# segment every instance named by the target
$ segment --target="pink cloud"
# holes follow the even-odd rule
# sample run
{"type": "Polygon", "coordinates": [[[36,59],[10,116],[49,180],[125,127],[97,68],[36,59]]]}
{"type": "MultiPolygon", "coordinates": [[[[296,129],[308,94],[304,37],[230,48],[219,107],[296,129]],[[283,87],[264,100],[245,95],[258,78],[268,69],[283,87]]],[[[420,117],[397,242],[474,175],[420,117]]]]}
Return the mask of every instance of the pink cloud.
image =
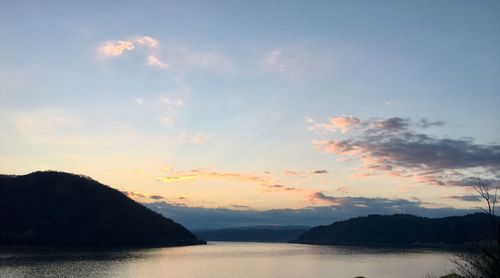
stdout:
{"type": "Polygon", "coordinates": [[[416,182],[432,185],[462,185],[465,177],[473,175],[495,180],[500,170],[500,145],[496,144],[483,145],[474,143],[472,139],[461,139],[439,138],[415,131],[417,129],[424,129],[445,125],[441,121],[433,122],[423,119],[416,122],[408,119],[396,117],[381,119],[374,119],[363,121],[353,117],[333,117],[331,123],[342,132],[349,132],[347,139],[339,140],[313,140],[313,145],[323,152],[337,155],[357,158],[361,161],[363,173],[355,173],[351,177],[360,177],[378,173],[382,173],[397,177],[414,177],[416,182]],[[356,129],[350,130],[355,125],[356,129]]]}
{"type": "Polygon", "coordinates": [[[347,116],[344,116],[340,117],[334,117],[330,119],[331,122],[333,126],[341,131],[341,133],[345,133],[346,132],[353,126],[359,125],[361,122],[359,119],[351,116],[345,117],[347,116]]]}
{"type": "Polygon", "coordinates": [[[147,56],[147,64],[151,66],[154,66],[165,69],[166,68],[168,68],[168,65],[159,60],[155,54],[154,54],[147,56]]]}

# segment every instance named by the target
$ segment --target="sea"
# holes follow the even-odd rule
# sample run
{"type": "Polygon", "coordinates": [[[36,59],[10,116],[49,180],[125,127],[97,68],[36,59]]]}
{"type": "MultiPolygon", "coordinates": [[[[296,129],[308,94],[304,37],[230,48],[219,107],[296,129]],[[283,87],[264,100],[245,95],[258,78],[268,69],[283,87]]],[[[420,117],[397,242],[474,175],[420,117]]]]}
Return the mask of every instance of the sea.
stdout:
{"type": "Polygon", "coordinates": [[[325,246],[279,243],[217,242],[210,242],[206,245],[179,247],[136,249],[94,249],[80,248],[76,249],[22,248],[0,247],[0,278],[19,277],[53,278],[60,277],[148,278],[161,277],[218,277],[222,278],[251,277],[325,277],[353,278],[361,275],[366,278],[437,277],[450,273],[454,268],[453,260],[456,252],[431,249],[376,248],[356,247],[325,246]]]}

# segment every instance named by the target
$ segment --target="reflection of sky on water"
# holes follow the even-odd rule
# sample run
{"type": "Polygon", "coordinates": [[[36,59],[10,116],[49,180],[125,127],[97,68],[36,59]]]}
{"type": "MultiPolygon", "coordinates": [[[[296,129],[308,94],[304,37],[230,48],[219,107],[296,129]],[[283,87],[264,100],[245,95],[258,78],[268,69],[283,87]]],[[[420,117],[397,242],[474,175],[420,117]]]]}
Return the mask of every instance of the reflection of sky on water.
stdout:
{"type": "Polygon", "coordinates": [[[0,253],[0,277],[8,277],[111,277],[216,277],[302,277],[306,274],[310,277],[353,277],[360,275],[371,277],[406,277],[410,271],[412,277],[423,277],[427,274],[445,274],[454,267],[448,259],[453,256],[453,252],[419,249],[373,248],[351,247],[316,246],[295,244],[210,242],[207,246],[197,246],[150,249],[97,250],[17,249],[3,249],[0,253]]]}

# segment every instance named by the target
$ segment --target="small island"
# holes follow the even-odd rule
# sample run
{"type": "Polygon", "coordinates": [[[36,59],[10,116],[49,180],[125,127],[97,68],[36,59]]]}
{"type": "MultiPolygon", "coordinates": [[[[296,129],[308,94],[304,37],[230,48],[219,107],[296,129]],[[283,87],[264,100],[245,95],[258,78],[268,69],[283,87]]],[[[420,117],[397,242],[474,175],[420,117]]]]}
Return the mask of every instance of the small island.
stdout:
{"type": "Polygon", "coordinates": [[[175,246],[206,244],[181,225],[149,209],[127,197],[121,192],[85,176],[53,171],[45,171],[22,175],[0,175],[0,245],[57,246],[175,246]]]}

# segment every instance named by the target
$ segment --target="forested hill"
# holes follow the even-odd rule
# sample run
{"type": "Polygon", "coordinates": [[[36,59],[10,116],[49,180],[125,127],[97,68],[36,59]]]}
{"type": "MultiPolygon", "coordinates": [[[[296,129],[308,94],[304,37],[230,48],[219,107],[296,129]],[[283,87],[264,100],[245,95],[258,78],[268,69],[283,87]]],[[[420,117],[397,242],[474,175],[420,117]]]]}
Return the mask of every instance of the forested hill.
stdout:
{"type": "Polygon", "coordinates": [[[388,246],[395,245],[456,245],[482,243],[493,241],[494,237],[488,217],[484,212],[462,216],[439,218],[429,218],[403,214],[387,215],[371,215],[364,217],[360,217],[338,222],[325,226],[316,226],[290,242],[299,243],[325,245],[383,245],[388,246]]]}
{"type": "Polygon", "coordinates": [[[147,245],[170,246],[204,244],[183,226],[152,211],[132,200],[119,191],[104,185],[88,177],[61,172],[47,171],[18,176],[14,175],[0,175],[0,244],[17,245],[147,245]]]}

